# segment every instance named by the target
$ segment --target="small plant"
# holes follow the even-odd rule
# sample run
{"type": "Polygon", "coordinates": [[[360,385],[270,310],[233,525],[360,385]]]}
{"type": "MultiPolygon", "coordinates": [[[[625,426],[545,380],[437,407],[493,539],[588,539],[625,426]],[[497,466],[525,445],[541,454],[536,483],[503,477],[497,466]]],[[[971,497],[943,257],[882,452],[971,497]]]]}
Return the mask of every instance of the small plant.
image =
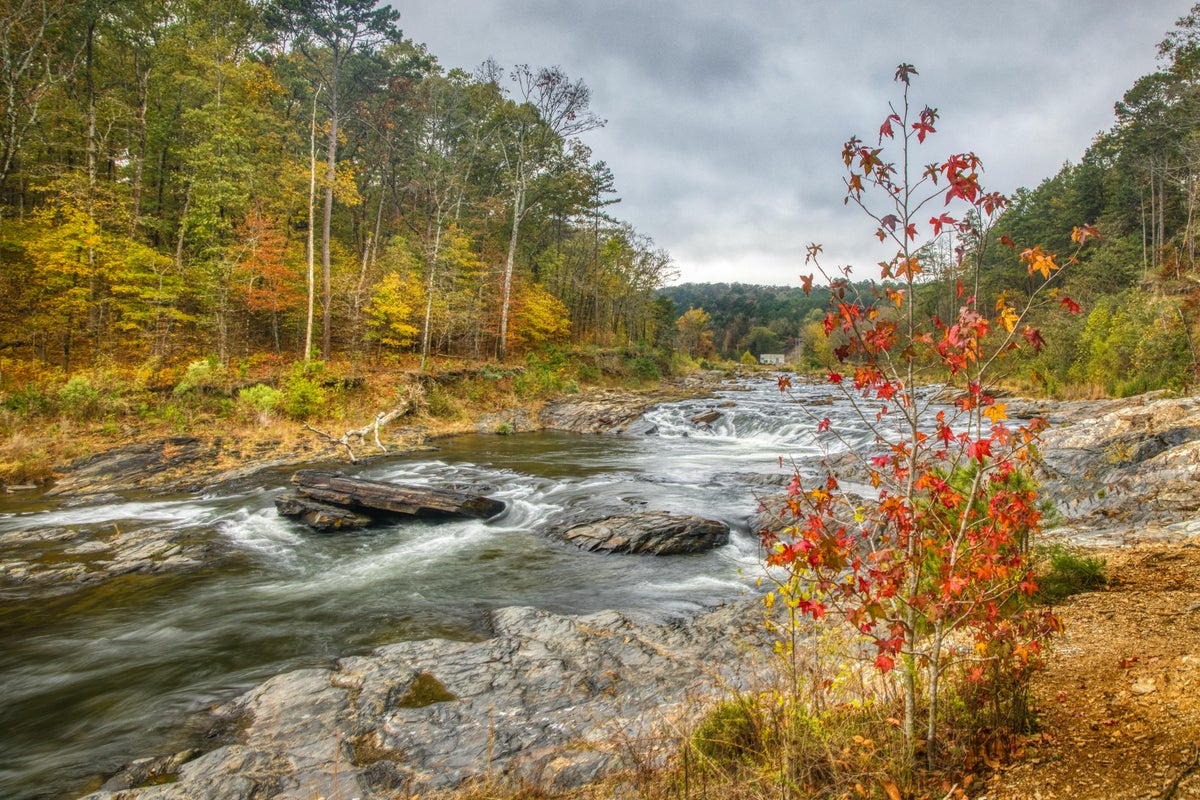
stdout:
{"type": "MultiPolygon", "coordinates": [[[[851,404],[874,438],[867,453],[850,446],[828,418],[813,417],[819,437],[848,452],[877,496],[868,504],[841,487],[845,468],[823,463],[815,473],[795,468],[780,528],[763,532],[770,567],[782,568],[781,591],[802,615],[840,621],[858,634],[863,650],[904,702],[899,721],[908,765],[915,765],[920,741],[927,768],[940,764],[947,678],[1005,689],[1014,706],[995,718],[1020,719],[1025,687],[1045,641],[1059,626],[1051,613],[1028,602],[1036,587],[1029,549],[1043,522],[1029,468],[1044,419],[1016,425],[990,391],[995,377],[1016,351],[1043,347],[1042,332],[1029,324],[1032,311],[1052,304],[1077,314],[1080,306],[1051,287],[1062,270],[1054,255],[1034,246],[1019,253],[1028,271],[1028,294],[980,297],[980,271],[993,237],[992,226],[1008,200],[980,186],[980,158],[963,152],[926,166],[917,162],[916,150],[936,131],[937,111],[909,104],[912,65],[900,64],[895,75],[903,98],[889,109],[873,145],[853,136],[844,146],[846,200],[870,217],[875,237],[896,247],[895,256],[881,263],[880,282],[851,282],[849,267],[828,273],[821,264],[821,245],[809,245],[807,260],[829,284],[830,302],[822,327],[835,360],[826,381],[851,404]],[[917,300],[943,232],[953,232],[958,249],[951,285],[958,309],[949,319],[919,313],[917,300]],[[953,401],[939,407],[929,386],[953,386],[953,401]]],[[[1079,248],[1099,234],[1086,225],[1072,237],[1079,248]]],[[[780,391],[790,392],[790,376],[779,377],[780,391]]],[[[1003,236],[999,242],[1015,250],[1017,245],[1003,236]]],[[[802,276],[806,292],[815,275],[802,276]]]]}
{"type": "Polygon", "coordinates": [[[511,423],[507,422],[502,422],[497,425],[494,432],[498,435],[505,436],[514,434],[516,430],[515,426],[511,423]]]}
{"type": "Polygon", "coordinates": [[[284,403],[285,395],[281,390],[262,384],[257,384],[239,391],[238,405],[252,412],[263,427],[269,425],[274,414],[284,403]]]}
{"type": "Polygon", "coordinates": [[[288,417],[300,421],[307,420],[320,414],[325,410],[327,403],[327,397],[323,388],[316,380],[302,374],[294,374],[288,380],[285,387],[283,408],[288,417]]]}
{"type": "Polygon", "coordinates": [[[748,349],[740,356],[740,363],[744,366],[758,366],[758,361],[748,349]]]}
{"type": "Polygon", "coordinates": [[[1037,580],[1038,587],[1034,597],[1039,602],[1049,604],[1055,603],[1075,594],[1103,589],[1107,585],[1106,560],[1098,556],[1088,555],[1077,549],[1058,543],[1039,548],[1037,555],[1040,567],[1037,580]]]}
{"type": "Polygon", "coordinates": [[[174,388],[174,395],[180,396],[210,388],[216,385],[219,374],[219,365],[215,364],[213,359],[202,359],[190,363],[186,369],[184,377],[174,388]]]}
{"type": "Polygon", "coordinates": [[[100,411],[100,391],[84,376],[75,374],[59,392],[59,399],[61,408],[66,415],[75,419],[82,420],[90,419],[100,411]]]}
{"type": "Polygon", "coordinates": [[[739,696],[717,704],[704,718],[691,735],[690,745],[703,760],[718,765],[758,760],[763,758],[767,750],[767,723],[758,704],[757,699],[751,696],[739,696]]]}

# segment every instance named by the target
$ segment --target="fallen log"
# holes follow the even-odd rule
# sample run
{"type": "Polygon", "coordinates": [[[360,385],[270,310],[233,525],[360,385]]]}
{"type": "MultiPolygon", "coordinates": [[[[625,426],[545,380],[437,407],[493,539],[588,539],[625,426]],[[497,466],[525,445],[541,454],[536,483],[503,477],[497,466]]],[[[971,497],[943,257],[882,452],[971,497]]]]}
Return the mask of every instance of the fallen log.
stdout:
{"type": "Polygon", "coordinates": [[[421,517],[445,517],[449,516],[487,518],[494,516],[505,509],[505,503],[485,496],[450,490],[347,477],[338,474],[313,470],[300,470],[293,475],[291,480],[300,495],[315,501],[374,516],[379,512],[421,517]]]}

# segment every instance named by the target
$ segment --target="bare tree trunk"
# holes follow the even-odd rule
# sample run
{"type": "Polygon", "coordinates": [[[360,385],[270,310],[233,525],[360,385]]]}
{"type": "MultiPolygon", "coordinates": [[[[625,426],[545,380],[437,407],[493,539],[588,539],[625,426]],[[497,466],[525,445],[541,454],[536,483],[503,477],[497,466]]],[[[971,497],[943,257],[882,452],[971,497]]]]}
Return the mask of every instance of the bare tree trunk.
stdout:
{"type": "Polygon", "coordinates": [[[143,192],[144,169],[147,135],[148,85],[151,70],[148,66],[144,72],[138,72],[138,54],[134,54],[134,70],[137,77],[137,120],[138,126],[136,151],[134,155],[134,174],[131,189],[131,205],[130,238],[135,239],[140,222],[141,200],[143,192]]]}
{"type": "Polygon", "coordinates": [[[315,273],[314,235],[315,221],[316,159],[316,133],[315,128],[318,97],[323,87],[319,87],[314,94],[310,135],[310,178],[308,208],[307,252],[307,312],[304,351],[304,361],[308,363],[311,359],[314,317],[315,273]]]}
{"type": "Polygon", "coordinates": [[[338,118],[338,102],[336,81],[331,81],[330,126],[327,143],[323,217],[322,224],[322,298],[323,305],[322,318],[322,357],[328,359],[331,354],[331,321],[332,303],[331,280],[331,225],[336,177],[338,118]]]}
{"type": "Polygon", "coordinates": [[[506,360],[507,352],[508,327],[511,301],[511,288],[515,262],[515,253],[518,240],[519,228],[524,211],[525,191],[524,179],[520,177],[513,203],[513,219],[509,245],[507,253],[503,286],[500,337],[498,354],[501,361],[506,360]]]}

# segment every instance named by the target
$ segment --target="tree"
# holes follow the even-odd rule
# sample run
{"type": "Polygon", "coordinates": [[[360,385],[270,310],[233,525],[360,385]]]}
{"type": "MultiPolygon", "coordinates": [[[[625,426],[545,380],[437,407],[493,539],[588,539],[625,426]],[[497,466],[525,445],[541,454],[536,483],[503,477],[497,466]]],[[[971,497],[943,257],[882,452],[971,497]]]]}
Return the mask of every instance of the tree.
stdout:
{"type": "MultiPolygon", "coordinates": [[[[968,683],[991,681],[996,690],[1023,681],[1057,620],[1023,601],[1035,590],[1029,550],[1042,522],[1029,469],[1041,418],[1016,426],[991,391],[995,372],[1020,348],[1040,349],[1043,339],[1027,321],[1037,304],[1073,305],[1053,290],[1061,272],[1056,258],[1035,245],[1020,252],[1035,285],[1028,299],[1016,306],[1004,294],[991,306],[979,303],[979,268],[1006,198],[981,188],[979,159],[969,152],[919,168],[916,152],[936,131],[937,111],[910,106],[911,65],[901,65],[895,74],[903,95],[880,125],[877,144],[853,137],[844,144],[846,200],[866,212],[878,238],[896,245],[896,256],[881,264],[881,280],[859,291],[848,281],[849,267],[830,275],[821,266],[819,245],[810,245],[807,258],[828,281],[832,296],[823,329],[843,337],[827,380],[851,402],[874,436],[873,452],[850,451],[877,498],[868,505],[842,488],[844,474],[826,461],[816,474],[794,472],[781,529],[764,531],[771,564],[785,570],[779,593],[793,610],[820,620],[833,611],[866,641],[881,674],[898,674],[903,705],[902,734],[911,760],[922,720],[928,766],[937,763],[942,679],[959,669],[968,683]],[[931,253],[919,240],[952,227],[966,246],[955,319],[920,318],[912,299],[931,253]],[[953,403],[942,408],[929,388],[945,383],[957,389],[953,403]],[[887,160],[893,147],[900,151],[896,161],[887,160]]],[[[821,419],[816,431],[849,448],[829,419],[821,419]]],[[[1093,227],[1076,228],[1075,241],[1080,246],[1097,235],[1093,227]]],[[[790,377],[783,376],[779,387],[790,390],[790,377]]]]}
{"type": "Polygon", "coordinates": [[[62,51],[65,12],[71,5],[63,0],[14,0],[0,9],[0,113],[0,187],[5,184],[21,153],[25,137],[31,128],[39,122],[43,101],[54,86],[69,76],[75,65],[73,54],[62,51]]]}
{"type": "Polygon", "coordinates": [[[709,327],[709,315],[702,309],[691,308],[677,319],[676,324],[679,345],[692,359],[709,357],[715,354],[711,331],[709,327]]]}
{"type": "MultiPolygon", "coordinates": [[[[501,131],[499,139],[510,197],[511,226],[504,271],[498,353],[502,360],[506,355],[514,269],[520,227],[526,215],[539,200],[535,184],[539,179],[550,175],[563,159],[565,140],[604,124],[603,120],[590,111],[590,89],[580,80],[573,82],[557,67],[534,70],[527,65],[517,65],[511,77],[517,86],[517,102],[501,107],[498,121],[501,131]]],[[[492,65],[489,71],[499,78],[499,68],[492,65]]]]}
{"type": "Polygon", "coordinates": [[[322,351],[327,358],[331,348],[332,289],[331,284],[331,227],[337,177],[339,130],[353,96],[351,89],[355,81],[362,79],[373,50],[383,43],[399,41],[401,34],[395,25],[400,13],[387,5],[376,9],[377,0],[280,0],[275,25],[293,36],[293,45],[304,57],[313,69],[317,85],[323,89],[328,119],[322,225],[322,351]]]}

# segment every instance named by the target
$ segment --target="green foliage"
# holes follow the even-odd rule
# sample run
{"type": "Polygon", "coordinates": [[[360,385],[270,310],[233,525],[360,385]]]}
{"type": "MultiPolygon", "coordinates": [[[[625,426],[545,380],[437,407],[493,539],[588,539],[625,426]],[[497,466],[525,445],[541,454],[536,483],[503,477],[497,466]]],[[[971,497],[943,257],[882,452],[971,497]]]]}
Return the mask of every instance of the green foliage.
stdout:
{"type": "Polygon", "coordinates": [[[1075,380],[1102,385],[1110,395],[1124,396],[1161,388],[1179,389],[1189,381],[1192,365],[1187,333],[1183,325],[1183,317],[1175,303],[1163,298],[1152,298],[1139,291],[1131,290],[1119,295],[1101,298],[1088,316],[1085,327],[1079,337],[1078,358],[1070,373],[1075,380]]]}
{"type": "Polygon", "coordinates": [[[1055,603],[1075,594],[1103,589],[1107,585],[1106,562],[1104,558],[1088,554],[1063,544],[1054,544],[1039,549],[1038,558],[1040,566],[1037,579],[1038,587],[1035,599],[1043,603],[1055,603]]]}
{"type": "Polygon", "coordinates": [[[188,366],[184,376],[174,389],[174,395],[179,396],[195,393],[217,386],[221,375],[220,367],[213,358],[192,361],[188,366]]]}
{"type": "Polygon", "coordinates": [[[756,366],[758,363],[758,359],[747,349],[741,356],[739,360],[742,365],[749,366],[756,366]]]}
{"type": "Polygon", "coordinates": [[[73,418],[83,420],[91,419],[101,411],[101,393],[91,382],[88,378],[82,375],[75,375],[63,386],[58,395],[60,406],[64,413],[73,418]]]}
{"type": "Polygon", "coordinates": [[[294,367],[285,384],[283,392],[283,409],[287,416],[294,420],[303,421],[323,414],[327,408],[328,400],[327,394],[321,383],[321,378],[324,374],[324,365],[321,361],[307,364],[298,364],[294,367]]]}
{"type": "Polygon", "coordinates": [[[725,765],[738,762],[751,762],[762,759],[766,755],[768,744],[767,723],[755,697],[751,696],[740,696],[719,703],[707,713],[691,735],[690,745],[702,758],[717,765],[725,765]]]}
{"type": "Polygon", "coordinates": [[[238,404],[254,413],[260,423],[264,425],[268,424],[274,412],[284,404],[286,398],[284,391],[262,384],[256,384],[239,391],[238,404]]]}

